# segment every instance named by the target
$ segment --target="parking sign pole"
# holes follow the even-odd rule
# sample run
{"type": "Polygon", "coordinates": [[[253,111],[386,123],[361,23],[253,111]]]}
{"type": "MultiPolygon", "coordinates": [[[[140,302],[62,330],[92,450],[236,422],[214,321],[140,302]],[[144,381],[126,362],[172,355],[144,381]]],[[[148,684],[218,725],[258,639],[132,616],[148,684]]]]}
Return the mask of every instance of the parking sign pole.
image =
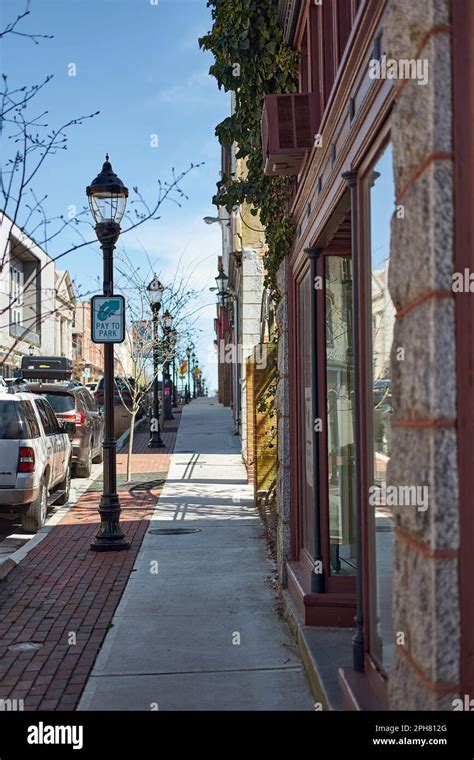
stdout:
{"type": "MultiPolygon", "coordinates": [[[[95,551],[121,551],[129,548],[130,544],[125,541],[120,525],[120,517],[121,509],[117,489],[116,450],[116,443],[114,425],[114,343],[104,343],[104,416],[105,426],[103,446],[104,453],[103,462],[103,491],[99,507],[101,522],[99,530],[94,540],[91,544],[91,549],[95,551]]],[[[112,222],[96,224],[96,231],[103,253],[103,269],[104,275],[103,290],[104,296],[113,296],[113,253],[120,231],[120,226],[112,222]]]]}

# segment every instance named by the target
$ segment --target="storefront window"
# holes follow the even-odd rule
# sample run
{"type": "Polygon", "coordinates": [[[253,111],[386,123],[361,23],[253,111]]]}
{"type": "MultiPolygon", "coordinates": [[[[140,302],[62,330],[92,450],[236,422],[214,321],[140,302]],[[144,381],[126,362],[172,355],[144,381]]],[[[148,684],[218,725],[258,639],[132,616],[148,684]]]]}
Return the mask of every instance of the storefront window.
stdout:
{"type": "Polygon", "coordinates": [[[372,530],[372,564],[373,569],[371,603],[371,654],[381,667],[386,670],[390,667],[394,648],[394,636],[391,611],[392,593],[392,560],[394,537],[394,523],[391,509],[383,504],[383,488],[392,447],[392,411],[390,361],[394,322],[394,310],[388,289],[388,275],[390,244],[390,223],[394,208],[394,188],[391,145],[387,147],[367,176],[369,223],[368,227],[369,237],[368,245],[370,276],[370,365],[371,376],[369,405],[370,409],[369,431],[371,440],[369,462],[372,497],[378,491],[380,498],[369,498],[372,530]]]}
{"type": "Polygon", "coordinates": [[[326,371],[328,424],[327,438],[329,512],[330,567],[332,575],[356,575],[356,541],[355,536],[356,520],[354,494],[355,473],[354,464],[354,374],[352,328],[352,263],[350,257],[328,256],[325,260],[326,290],[326,371]]]}
{"type": "Polygon", "coordinates": [[[313,557],[314,553],[314,514],[313,493],[315,472],[313,474],[313,441],[312,386],[311,351],[311,275],[309,270],[299,286],[299,365],[300,391],[300,439],[301,443],[300,468],[302,475],[300,483],[300,489],[303,548],[313,557]]]}

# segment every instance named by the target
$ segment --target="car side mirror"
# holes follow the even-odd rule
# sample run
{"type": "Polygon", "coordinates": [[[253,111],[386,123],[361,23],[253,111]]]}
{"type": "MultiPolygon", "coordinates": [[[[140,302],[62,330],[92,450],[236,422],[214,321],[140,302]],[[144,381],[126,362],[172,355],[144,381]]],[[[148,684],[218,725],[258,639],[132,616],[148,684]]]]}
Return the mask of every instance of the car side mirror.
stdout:
{"type": "Polygon", "coordinates": [[[76,433],[76,423],[72,421],[65,420],[63,423],[62,427],[62,431],[68,434],[73,435],[76,433]]]}

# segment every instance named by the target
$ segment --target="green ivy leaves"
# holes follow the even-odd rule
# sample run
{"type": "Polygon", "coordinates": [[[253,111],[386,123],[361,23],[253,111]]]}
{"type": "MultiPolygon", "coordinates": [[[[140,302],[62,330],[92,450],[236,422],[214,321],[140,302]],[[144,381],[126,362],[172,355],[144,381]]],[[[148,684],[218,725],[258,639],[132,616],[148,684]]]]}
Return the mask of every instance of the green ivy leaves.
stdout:
{"type": "Polygon", "coordinates": [[[218,190],[212,203],[225,207],[229,214],[236,205],[246,202],[260,210],[260,219],[265,226],[268,249],[265,259],[266,276],[265,283],[276,302],[279,298],[276,283],[276,274],[280,264],[292,244],[295,228],[288,211],[291,194],[291,178],[264,176],[260,125],[265,94],[296,92],[298,77],[298,54],[285,44],[277,16],[278,0],[208,0],[208,6],[212,8],[213,29],[199,40],[200,47],[213,53],[216,62],[210,67],[210,74],[216,78],[219,88],[235,92],[235,113],[223,120],[216,128],[216,135],[222,145],[238,144],[237,157],[247,159],[248,174],[245,180],[230,180],[224,177],[217,185],[218,190]]]}

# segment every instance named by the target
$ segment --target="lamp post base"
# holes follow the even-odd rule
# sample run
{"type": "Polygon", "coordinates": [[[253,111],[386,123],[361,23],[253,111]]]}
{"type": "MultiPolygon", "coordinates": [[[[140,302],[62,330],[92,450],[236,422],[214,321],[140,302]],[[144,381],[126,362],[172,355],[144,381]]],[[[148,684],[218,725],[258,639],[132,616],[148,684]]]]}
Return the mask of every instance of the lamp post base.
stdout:
{"type": "Polygon", "coordinates": [[[162,441],[161,437],[153,435],[150,439],[148,443],[148,448],[164,448],[165,446],[164,442],[162,441]]]}
{"type": "Polygon", "coordinates": [[[103,495],[99,506],[99,511],[101,518],[101,522],[99,530],[90,546],[91,551],[121,551],[129,549],[131,544],[124,540],[125,536],[120,527],[119,519],[120,513],[120,502],[117,494],[103,495]]]}

